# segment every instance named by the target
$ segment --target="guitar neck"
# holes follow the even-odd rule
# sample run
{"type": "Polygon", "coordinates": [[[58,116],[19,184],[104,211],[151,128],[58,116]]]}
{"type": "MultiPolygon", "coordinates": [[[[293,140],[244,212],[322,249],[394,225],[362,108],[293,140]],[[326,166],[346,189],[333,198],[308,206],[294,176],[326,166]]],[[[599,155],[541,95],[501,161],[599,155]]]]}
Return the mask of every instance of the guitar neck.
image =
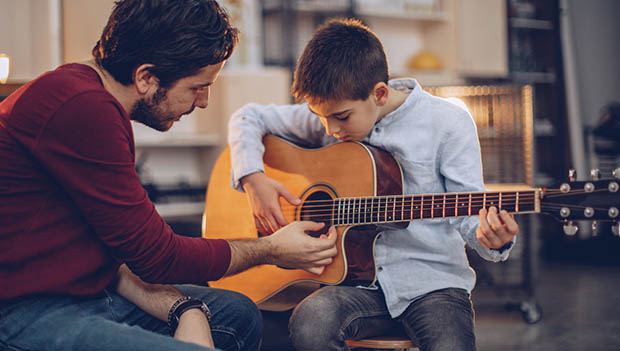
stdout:
{"type": "Polygon", "coordinates": [[[407,195],[335,198],[332,204],[332,223],[338,225],[380,224],[387,223],[404,222],[421,219],[429,219],[476,216],[480,209],[494,206],[512,213],[540,213],[539,189],[535,190],[496,192],[457,193],[426,194],[422,195],[407,195]]]}

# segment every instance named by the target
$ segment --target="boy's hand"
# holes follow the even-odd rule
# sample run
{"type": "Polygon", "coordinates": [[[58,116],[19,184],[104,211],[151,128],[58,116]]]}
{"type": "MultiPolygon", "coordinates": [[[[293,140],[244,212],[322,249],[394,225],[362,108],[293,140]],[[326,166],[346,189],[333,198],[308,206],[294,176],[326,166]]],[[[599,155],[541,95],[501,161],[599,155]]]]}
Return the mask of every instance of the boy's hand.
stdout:
{"type": "Polygon", "coordinates": [[[307,234],[306,231],[314,231],[322,229],[325,224],[316,222],[304,221],[299,222],[295,222],[282,228],[266,239],[270,240],[272,248],[272,263],[283,267],[303,269],[311,273],[319,275],[323,272],[325,266],[331,263],[333,258],[337,253],[336,241],[338,236],[335,227],[331,226],[327,233],[318,238],[313,237],[307,234]]]}
{"type": "Polygon", "coordinates": [[[519,230],[519,227],[511,214],[503,210],[498,214],[497,208],[493,206],[488,209],[482,208],[479,212],[480,225],[477,229],[476,233],[476,237],[484,247],[498,249],[502,247],[510,241],[516,236],[519,230]]]}
{"type": "Polygon", "coordinates": [[[269,235],[288,224],[280,206],[279,198],[284,197],[287,201],[293,205],[297,205],[302,201],[288,191],[284,185],[268,177],[262,171],[245,176],[241,180],[243,187],[248,196],[248,198],[258,232],[264,235],[269,235]]]}

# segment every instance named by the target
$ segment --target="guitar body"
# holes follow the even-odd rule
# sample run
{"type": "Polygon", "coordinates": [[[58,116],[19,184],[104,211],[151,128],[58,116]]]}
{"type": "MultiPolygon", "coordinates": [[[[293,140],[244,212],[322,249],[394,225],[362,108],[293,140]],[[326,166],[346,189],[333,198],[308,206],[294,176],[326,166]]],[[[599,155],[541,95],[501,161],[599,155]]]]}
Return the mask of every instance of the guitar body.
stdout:
{"type": "MultiPolygon", "coordinates": [[[[266,175],[282,183],[294,194],[302,200],[302,204],[296,207],[281,199],[281,205],[288,221],[308,220],[306,214],[311,203],[335,198],[388,195],[402,195],[402,172],[399,165],[387,152],[356,142],[340,143],[318,149],[305,149],[273,136],[266,136],[263,141],[265,147],[264,162],[266,175]]],[[[321,275],[315,275],[299,269],[287,269],[272,265],[261,265],[235,275],[210,282],[210,286],[239,292],[248,296],[263,309],[274,310],[285,310],[293,307],[304,297],[322,284],[332,284],[371,285],[376,279],[374,260],[374,244],[378,231],[375,225],[351,226],[336,226],[338,237],[337,244],[338,254],[321,275]]],[[[203,223],[203,236],[207,238],[234,239],[249,239],[258,237],[253,217],[246,194],[234,190],[231,186],[231,170],[230,152],[228,147],[219,157],[212,172],[207,192],[206,207],[203,223]]],[[[329,226],[331,221],[326,215],[324,222],[329,226]]],[[[408,223],[398,223],[402,227],[408,223]]]]}

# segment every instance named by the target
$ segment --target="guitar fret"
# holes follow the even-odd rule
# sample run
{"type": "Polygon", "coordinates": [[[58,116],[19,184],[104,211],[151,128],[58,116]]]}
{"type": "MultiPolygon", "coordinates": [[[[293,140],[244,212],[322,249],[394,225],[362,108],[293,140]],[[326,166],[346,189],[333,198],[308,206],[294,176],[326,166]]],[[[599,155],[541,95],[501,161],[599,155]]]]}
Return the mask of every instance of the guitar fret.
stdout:
{"type": "Polygon", "coordinates": [[[500,191],[499,196],[498,210],[501,210],[502,206],[502,194],[500,191]]]}
{"type": "Polygon", "coordinates": [[[421,196],[420,214],[420,219],[424,219],[423,211],[424,201],[424,195],[421,196]]]}
{"type": "Polygon", "coordinates": [[[444,193],[443,198],[443,202],[442,217],[445,218],[446,216],[445,212],[446,204],[446,196],[444,193]]]}
{"type": "Polygon", "coordinates": [[[515,212],[519,212],[519,193],[517,190],[517,200],[515,202],[515,212]]]}
{"type": "Polygon", "coordinates": [[[364,199],[364,223],[367,223],[367,213],[368,215],[367,208],[367,202],[368,198],[366,196],[364,199]]]}
{"type": "Polygon", "coordinates": [[[431,195],[431,217],[429,218],[433,219],[434,217],[434,195],[431,195]]]}
{"type": "Polygon", "coordinates": [[[486,208],[486,193],[487,192],[483,193],[483,203],[482,208],[486,208]]]}
{"type": "Polygon", "coordinates": [[[454,216],[457,217],[459,216],[458,211],[459,205],[458,198],[458,194],[457,192],[455,199],[455,209],[454,216]]]}
{"type": "Polygon", "coordinates": [[[331,223],[335,223],[334,219],[335,207],[336,201],[332,201],[331,218],[331,223]]]}
{"type": "Polygon", "coordinates": [[[468,212],[468,216],[471,216],[471,207],[472,195],[470,192],[469,197],[468,212]]]}
{"type": "Polygon", "coordinates": [[[380,222],[385,222],[387,218],[387,208],[388,204],[387,201],[387,197],[382,198],[385,200],[385,209],[383,213],[383,220],[380,222]]]}

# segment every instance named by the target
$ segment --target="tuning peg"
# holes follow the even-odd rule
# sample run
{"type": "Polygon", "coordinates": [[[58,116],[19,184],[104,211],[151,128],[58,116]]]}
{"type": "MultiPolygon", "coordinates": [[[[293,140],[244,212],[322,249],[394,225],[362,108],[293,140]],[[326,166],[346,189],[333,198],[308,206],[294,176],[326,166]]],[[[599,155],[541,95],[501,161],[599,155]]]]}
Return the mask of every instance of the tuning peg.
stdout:
{"type": "Polygon", "coordinates": [[[591,226],[591,231],[592,237],[594,237],[598,236],[599,232],[599,226],[597,221],[592,221],[591,226]]]}
{"type": "Polygon", "coordinates": [[[620,224],[619,222],[615,222],[611,227],[612,233],[616,236],[620,236],[620,224]]]}
{"type": "Polygon", "coordinates": [[[620,167],[617,168],[612,171],[612,176],[616,178],[616,179],[620,179],[620,167]]]}
{"type": "Polygon", "coordinates": [[[576,180],[576,170],[571,168],[570,170],[569,168],[568,175],[569,181],[573,182],[574,181],[576,180]]]}
{"type": "Polygon", "coordinates": [[[595,181],[600,179],[600,170],[595,168],[596,169],[591,169],[590,174],[592,178],[592,180],[596,180],[595,181]]]}
{"type": "Polygon", "coordinates": [[[577,227],[573,222],[574,221],[567,221],[569,222],[565,222],[565,223],[563,226],[564,233],[568,236],[573,236],[577,233],[578,229],[578,225],[577,227]]]}

